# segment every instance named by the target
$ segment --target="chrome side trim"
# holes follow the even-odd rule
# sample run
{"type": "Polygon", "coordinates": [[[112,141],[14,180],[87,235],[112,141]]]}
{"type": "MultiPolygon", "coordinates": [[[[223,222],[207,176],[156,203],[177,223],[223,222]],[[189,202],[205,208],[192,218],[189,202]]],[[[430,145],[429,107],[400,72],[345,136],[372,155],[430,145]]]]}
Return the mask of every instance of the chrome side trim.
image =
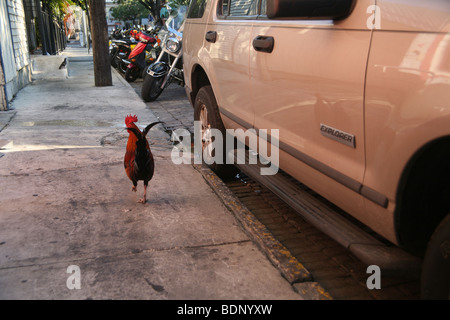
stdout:
{"type": "Polygon", "coordinates": [[[361,183],[349,177],[334,169],[311,157],[297,150],[283,142],[279,142],[280,149],[284,151],[299,160],[336,181],[342,184],[353,191],[360,193],[362,185],[361,183]]]}

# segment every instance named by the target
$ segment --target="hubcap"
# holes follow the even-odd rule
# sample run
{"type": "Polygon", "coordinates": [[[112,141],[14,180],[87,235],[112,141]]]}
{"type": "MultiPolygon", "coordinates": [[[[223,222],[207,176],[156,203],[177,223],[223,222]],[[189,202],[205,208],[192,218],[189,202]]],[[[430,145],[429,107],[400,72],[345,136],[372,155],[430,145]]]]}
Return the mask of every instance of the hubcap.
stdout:
{"type": "Polygon", "coordinates": [[[202,144],[203,156],[207,159],[206,161],[208,164],[208,160],[212,157],[212,153],[213,149],[212,146],[211,127],[210,123],[208,121],[208,113],[207,109],[205,105],[202,105],[201,108],[200,113],[201,131],[202,144]]]}

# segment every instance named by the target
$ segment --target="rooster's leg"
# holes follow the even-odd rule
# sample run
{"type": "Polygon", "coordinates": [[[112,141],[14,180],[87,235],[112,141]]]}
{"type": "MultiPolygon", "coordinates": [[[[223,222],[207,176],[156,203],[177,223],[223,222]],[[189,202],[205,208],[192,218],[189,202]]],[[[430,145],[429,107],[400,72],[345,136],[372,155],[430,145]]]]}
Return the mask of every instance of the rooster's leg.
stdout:
{"type": "Polygon", "coordinates": [[[136,192],[137,188],[137,181],[132,181],[133,183],[132,191],[135,192],[136,192]]]}
{"type": "Polygon", "coordinates": [[[138,201],[140,203],[141,203],[145,204],[147,201],[146,197],[147,185],[144,185],[144,191],[143,198],[138,201]]]}

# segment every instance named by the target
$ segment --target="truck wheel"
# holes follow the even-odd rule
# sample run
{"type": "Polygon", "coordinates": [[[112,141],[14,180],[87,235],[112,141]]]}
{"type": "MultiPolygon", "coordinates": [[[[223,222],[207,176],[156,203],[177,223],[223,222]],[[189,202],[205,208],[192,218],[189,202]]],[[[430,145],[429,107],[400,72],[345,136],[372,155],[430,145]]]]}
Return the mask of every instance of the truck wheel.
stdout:
{"type": "Polygon", "coordinates": [[[200,122],[201,128],[201,132],[202,154],[204,162],[208,164],[211,169],[217,174],[222,176],[228,172],[231,166],[225,164],[226,155],[225,140],[225,129],[219,113],[218,106],[213,92],[211,86],[208,85],[201,88],[196,97],[194,104],[194,120],[200,122]],[[214,145],[215,138],[210,129],[218,129],[221,133],[223,138],[222,145],[214,145]],[[217,148],[221,148],[222,156],[220,159],[215,159],[217,148]]]}
{"type": "Polygon", "coordinates": [[[422,299],[445,300],[450,300],[450,213],[440,223],[431,237],[425,254],[422,272],[421,285],[421,293],[422,299]]]}
{"type": "Polygon", "coordinates": [[[155,101],[159,96],[162,92],[161,86],[163,82],[165,77],[163,76],[159,77],[155,77],[148,75],[147,75],[144,80],[141,91],[141,95],[144,101],[147,102],[155,101]]]}

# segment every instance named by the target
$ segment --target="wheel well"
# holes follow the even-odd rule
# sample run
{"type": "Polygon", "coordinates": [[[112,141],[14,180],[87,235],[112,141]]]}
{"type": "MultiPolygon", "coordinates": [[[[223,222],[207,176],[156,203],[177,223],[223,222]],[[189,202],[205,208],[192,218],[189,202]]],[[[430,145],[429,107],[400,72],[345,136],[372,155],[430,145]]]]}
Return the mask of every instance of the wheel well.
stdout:
{"type": "Polygon", "coordinates": [[[395,224],[398,240],[401,246],[419,256],[423,256],[428,242],[433,232],[439,223],[450,211],[450,136],[448,136],[434,141],[424,146],[412,157],[404,171],[402,176],[397,194],[397,206],[395,214],[395,224]]]}
{"type": "Polygon", "coordinates": [[[192,89],[191,96],[191,101],[195,101],[196,96],[201,87],[205,86],[206,85],[210,85],[210,82],[208,77],[206,73],[203,68],[199,65],[198,66],[197,64],[193,70],[191,77],[191,91],[192,89]]]}

